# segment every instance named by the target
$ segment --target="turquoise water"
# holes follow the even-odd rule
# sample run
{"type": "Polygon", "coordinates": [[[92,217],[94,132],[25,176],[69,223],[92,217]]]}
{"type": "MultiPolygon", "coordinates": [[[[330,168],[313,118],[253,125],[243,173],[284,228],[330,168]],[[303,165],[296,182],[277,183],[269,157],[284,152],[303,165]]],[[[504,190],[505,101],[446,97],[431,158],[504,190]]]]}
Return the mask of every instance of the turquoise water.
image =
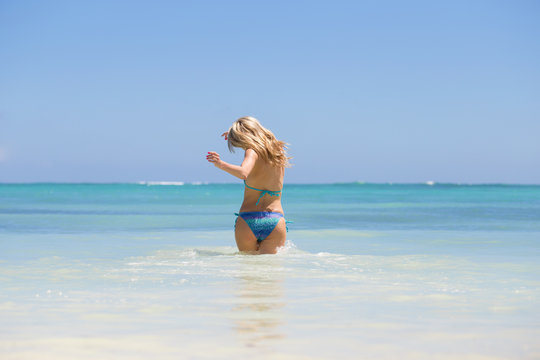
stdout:
{"type": "Polygon", "coordinates": [[[143,184],[0,184],[0,355],[1,359],[168,358],[204,359],[273,358],[288,359],[435,359],[540,359],[540,236],[540,186],[424,184],[368,184],[286,185],[283,197],[286,218],[292,221],[287,244],[277,255],[251,256],[237,253],[231,228],[244,191],[240,184],[161,185],[143,184]]]}

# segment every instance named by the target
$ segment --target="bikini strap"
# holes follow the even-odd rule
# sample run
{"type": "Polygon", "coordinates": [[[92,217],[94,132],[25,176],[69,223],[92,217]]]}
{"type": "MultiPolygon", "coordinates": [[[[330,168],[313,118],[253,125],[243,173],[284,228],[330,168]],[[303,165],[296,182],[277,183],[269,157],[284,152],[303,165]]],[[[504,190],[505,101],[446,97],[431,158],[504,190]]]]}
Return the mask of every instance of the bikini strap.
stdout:
{"type": "Polygon", "coordinates": [[[288,232],[289,231],[288,226],[289,223],[294,223],[294,221],[289,221],[287,220],[285,221],[286,225],[286,231],[288,232]]]}
{"type": "Polygon", "coordinates": [[[273,196],[279,197],[281,192],[281,190],[278,191],[264,190],[259,189],[251,187],[248,184],[247,186],[246,180],[244,180],[244,184],[247,188],[252,189],[258,191],[262,192],[261,193],[256,203],[257,206],[259,202],[262,197],[266,194],[273,196]]]}

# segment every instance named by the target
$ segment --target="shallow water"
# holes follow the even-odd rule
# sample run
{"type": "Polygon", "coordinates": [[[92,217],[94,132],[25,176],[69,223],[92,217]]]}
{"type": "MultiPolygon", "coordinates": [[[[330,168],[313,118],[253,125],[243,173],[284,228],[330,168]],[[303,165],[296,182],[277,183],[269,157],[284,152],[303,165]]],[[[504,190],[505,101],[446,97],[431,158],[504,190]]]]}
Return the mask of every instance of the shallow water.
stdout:
{"type": "Polygon", "coordinates": [[[233,212],[237,210],[241,187],[234,185],[181,186],[40,184],[36,185],[0,185],[0,357],[4,359],[167,358],[212,359],[264,358],[273,359],[434,359],[539,359],[540,315],[540,187],[526,186],[388,185],[359,184],[287,186],[283,202],[291,223],[287,246],[276,255],[251,256],[237,253],[232,235],[233,212]]]}

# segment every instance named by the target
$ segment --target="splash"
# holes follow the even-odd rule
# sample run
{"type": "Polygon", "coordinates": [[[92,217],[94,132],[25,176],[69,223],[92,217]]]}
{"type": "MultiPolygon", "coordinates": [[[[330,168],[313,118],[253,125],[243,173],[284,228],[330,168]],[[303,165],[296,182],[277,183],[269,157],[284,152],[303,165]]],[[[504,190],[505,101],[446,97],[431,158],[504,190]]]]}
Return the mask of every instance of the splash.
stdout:
{"type": "Polygon", "coordinates": [[[288,239],[284,245],[284,246],[278,248],[277,253],[278,255],[282,255],[291,254],[299,252],[298,248],[297,247],[292,241],[289,240],[288,239]]]}

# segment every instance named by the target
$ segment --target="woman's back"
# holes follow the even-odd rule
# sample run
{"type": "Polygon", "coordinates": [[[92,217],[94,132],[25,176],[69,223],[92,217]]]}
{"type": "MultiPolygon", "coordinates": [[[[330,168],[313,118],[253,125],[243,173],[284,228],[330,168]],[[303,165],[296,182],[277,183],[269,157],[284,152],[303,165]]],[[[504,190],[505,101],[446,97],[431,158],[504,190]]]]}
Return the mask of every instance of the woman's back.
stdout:
{"type": "Polygon", "coordinates": [[[277,167],[259,158],[256,162],[254,167],[245,181],[244,199],[240,211],[274,211],[283,212],[281,204],[281,191],[283,187],[284,167],[277,167]]]}

